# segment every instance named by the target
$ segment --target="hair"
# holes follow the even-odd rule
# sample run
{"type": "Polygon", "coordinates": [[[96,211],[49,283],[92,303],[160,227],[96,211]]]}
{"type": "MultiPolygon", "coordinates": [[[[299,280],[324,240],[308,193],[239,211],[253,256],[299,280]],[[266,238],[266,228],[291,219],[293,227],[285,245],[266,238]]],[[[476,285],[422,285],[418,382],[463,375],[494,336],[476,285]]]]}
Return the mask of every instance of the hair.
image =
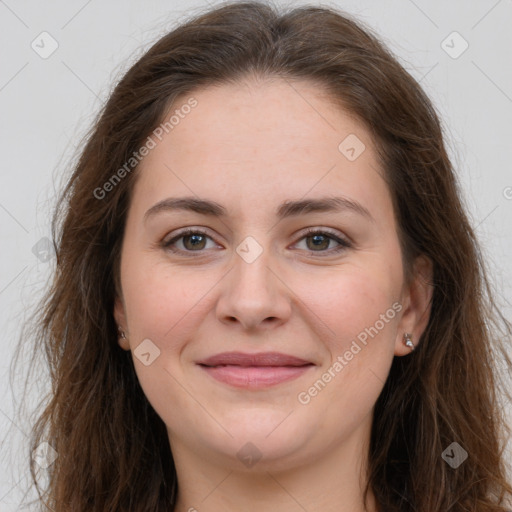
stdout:
{"type": "Polygon", "coordinates": [[[512,491],[504,462],[507,438],[510,434],[500,396],[510,397],[500,379],[498,363],[512,367],[505,343],[512,331],[497,306],[478,243],[462,202],[460,190],[446,149],[438,114],[421,87],[368,27],[332,7],[302,6],[280,12],[275,6],[258,2],[230,2],[183,22],[158,40],[120,79],[87,134],[52,218],[52,234],[57,262],[52,282],[34,314],[34,358],[40,350],[48,367],[52,388],[31,431],[30,453],[46,440],[59,455],[47,470],[48,488],[40,488],[34,460],[30,462],[31,476],[44,510],[169,512],[175,506],[177,478],[165,424],[150,405],[136,378],[131,352],[121,349],[113,313],[114,301],[120,291],[119,264],[124,227],[137,172],[137,165],[99,199],[94,191],[113,178],[167,116],[176,99],[212,85],[239,84],[248,78],[303,80],[321,84],[336,103],[363,123],[373,138],[379,163],[391,193],[407,277],[416,257],[423,254],[433,263],[433,293],[429,320],[416,351],[408,357],[394,357],[387,381],[375,405],[369,451],[367,492],[371,489],[382,512],[420,512],[505,511],[512,491]],[[455,470],[440,455],[455,440],[468,452],[468,459],[455,470]]]}

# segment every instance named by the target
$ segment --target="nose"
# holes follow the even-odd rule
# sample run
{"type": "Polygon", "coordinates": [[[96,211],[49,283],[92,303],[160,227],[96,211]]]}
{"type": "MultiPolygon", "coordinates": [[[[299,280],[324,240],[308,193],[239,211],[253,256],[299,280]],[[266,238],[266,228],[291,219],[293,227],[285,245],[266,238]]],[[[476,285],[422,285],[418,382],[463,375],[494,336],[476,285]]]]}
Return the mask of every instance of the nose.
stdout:
{"type": "Polygon", "coordinates": [[[222,290],[217,303],[216,312],[218,320],[229,325],[239,324],[240,328],[248,331],[261,330],[267,330],[283,324],[289,319],[291,312],[291,297],[292,293],[275,264],[271,259],[268,250],[264,250],[255,261],[249,262],[238,254],[234,254],[234,265],[222,281],[222,290]]]}

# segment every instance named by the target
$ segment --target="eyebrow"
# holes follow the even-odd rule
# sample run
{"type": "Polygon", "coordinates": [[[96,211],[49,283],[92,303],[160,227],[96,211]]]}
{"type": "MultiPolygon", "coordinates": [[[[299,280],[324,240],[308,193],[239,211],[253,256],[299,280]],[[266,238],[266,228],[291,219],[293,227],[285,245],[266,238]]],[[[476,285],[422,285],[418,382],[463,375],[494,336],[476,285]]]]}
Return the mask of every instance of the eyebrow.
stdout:
{"type": "MultiPolygon", "coordinates": [[[[346,210],[352,211],[364,217],[373,222],[375,221],[368,209],[358,202],[345,197],[320,197],[320,198],[296,200],[283,202],[276,210],[276,217],[280,220],[285,218],[317,212],[338,212],[346,210]]],[[[228,213],[225,207],[214,201],[192,197],[183,197],[179,198],[167,198],[157,203],[146,211],[144,217],[144,221],[160,212],[169,211],[188,211],[208,216],[217,217],[226,217],[228,213]]]]}

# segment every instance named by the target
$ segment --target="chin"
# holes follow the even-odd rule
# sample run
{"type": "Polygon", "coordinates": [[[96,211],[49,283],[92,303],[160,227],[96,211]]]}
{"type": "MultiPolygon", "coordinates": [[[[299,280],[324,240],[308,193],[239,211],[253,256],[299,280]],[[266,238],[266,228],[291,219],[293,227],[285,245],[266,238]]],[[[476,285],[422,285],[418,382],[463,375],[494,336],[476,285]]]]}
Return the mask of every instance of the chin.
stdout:
{"type": "Polygon", "coordinates": [[[293,422],[294,412],[286,418],[290,411],[285,414],[278,412],[261,411],[244,417],[242,422],[239,417],[237,423],[226,424],[226,428],[233,437],[222,435],[213,440],[211,435],[204,439],[204,443],[210,446],[213,451],[222,456],[230,459],[229,464],[233,470],[244,471],[261,471],[265,470],[272,471],[284,470],[306,462],[306,450],[309,443],[315,437],[315,429],[310,425],[299,425],[293,422]]]}

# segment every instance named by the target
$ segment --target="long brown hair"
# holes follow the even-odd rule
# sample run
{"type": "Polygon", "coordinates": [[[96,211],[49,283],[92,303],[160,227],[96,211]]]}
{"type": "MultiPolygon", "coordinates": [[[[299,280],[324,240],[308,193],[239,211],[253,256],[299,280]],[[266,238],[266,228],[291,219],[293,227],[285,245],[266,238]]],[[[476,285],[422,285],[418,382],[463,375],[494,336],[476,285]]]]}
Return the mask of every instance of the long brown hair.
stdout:
{"type": "Polygon", "coordinates": [[[509,433],[500,399],[506,391],[497,371],[498,362],[512,368],[504,346],[511,333],[510,325],[498,312],[476,237],[466,215],[436,110],[421,88],[371,30],[344,13],[332,8],[305,6],[281,12],[273,6],[259,2],[226,3],[178,26],[155,43],[118,82],[89,133],[55,211],[52,230],[56,252],[56,269],[53,281],[35,316],[34,357],[41,351],[49,368],[52,390],[32,431],[30,453],[45,440],[59,455],[47,470],[48,488],[41,489],[33,460],[30,471],[41,502],[57,512],[108,511],[167,512],[173,509],[177,488],[176,474],[165,425],[146,399],[135,374],[131,353],[119,348],[112,307],[119,288],[120,246],[137,168],[125,165],[167,115],[173,100],[213,84],[236,83],[250,75],[310,80],[322,85],[342,107],[362,121],[375,139],[379,160],[392,195],[407,270],[416,256],[423,254],[433,262],[433,295],[430,319],[417,350],[409,357],[395,357],[387,381],[375,407],[370,447],[368,483],[382,512],[504,511],[512,492],[502,457],[509,433]],[[456,470],[444,461],[441,453],[455,441],[468,453],[468,458],[456,470]],[[124,165],[125,173],[109,187],[104,186],[124,165]]]}

